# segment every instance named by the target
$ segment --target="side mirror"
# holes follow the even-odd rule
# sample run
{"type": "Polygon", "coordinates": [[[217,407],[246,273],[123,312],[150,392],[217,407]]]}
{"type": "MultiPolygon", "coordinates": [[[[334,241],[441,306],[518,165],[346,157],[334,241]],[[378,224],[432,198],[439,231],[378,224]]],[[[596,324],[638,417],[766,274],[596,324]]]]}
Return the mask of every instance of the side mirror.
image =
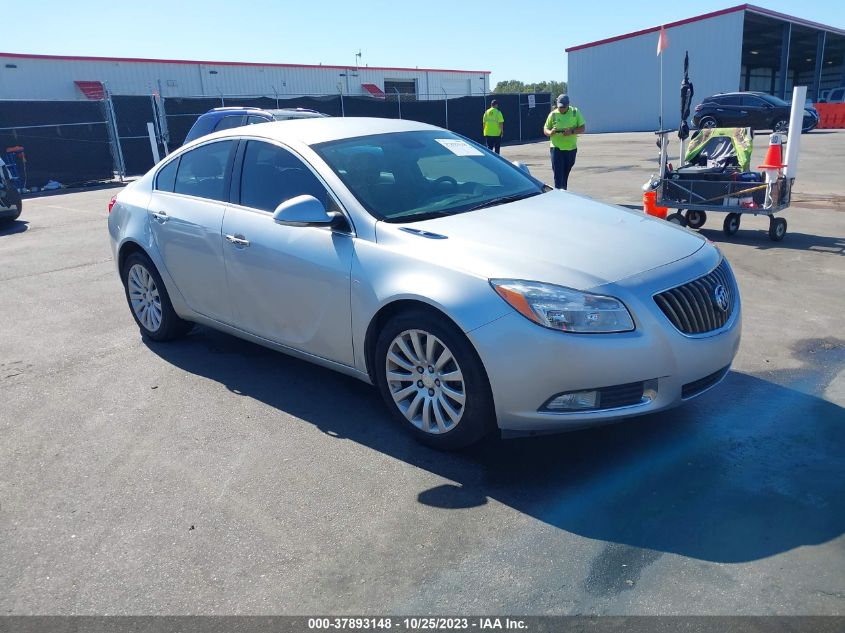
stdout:
{"type": "Polygon", "coordinates": [[[530,171],[528,167],[525,163],[517,161],[513,161],[513,164],[522,171],[527,174],[530,175],[530,171]]]}
{"type": "Polygon", "coordinates": [[[334,224],[338,219],[339,214],[335,212],[327,212],[322,202],[310,195],[300,195],[285,201],[276,208],[273,214],[273,219],[280,224],[295,226],[329,226],[334,224]]]}

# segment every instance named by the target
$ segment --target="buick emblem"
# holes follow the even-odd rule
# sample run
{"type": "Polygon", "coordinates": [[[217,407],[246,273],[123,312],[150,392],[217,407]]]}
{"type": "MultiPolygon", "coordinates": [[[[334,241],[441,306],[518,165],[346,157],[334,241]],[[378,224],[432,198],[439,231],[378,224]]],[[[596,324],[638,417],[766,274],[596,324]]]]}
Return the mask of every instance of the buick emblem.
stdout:
{"type": "Polygon", "coordinates": [[[727,312],[729,305],[727,291],[723,285],[720,284],[715,287],[713,294],[716,306],[724,312],[727,312]]]}

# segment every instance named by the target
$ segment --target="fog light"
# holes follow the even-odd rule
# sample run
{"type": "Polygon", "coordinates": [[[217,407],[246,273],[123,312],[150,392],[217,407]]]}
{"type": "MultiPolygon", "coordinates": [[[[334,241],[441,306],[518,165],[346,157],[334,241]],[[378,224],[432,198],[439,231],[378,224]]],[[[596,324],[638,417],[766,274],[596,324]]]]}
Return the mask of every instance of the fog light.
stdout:
{"type": "Polygon", "coordinates": [[[652,402],[657,399],[658,389],[658,379],[653,379],[644,382],[643,401],[646,402],[652,402]]]}
{"type": "Polygon", "coordinates": [[[597,408],[598,391],[594,390],[592,391],[585,391],[568,393],[558,395],[548,402],[545,408],[552,411],[569,410],[580,410],[597,408]]]}

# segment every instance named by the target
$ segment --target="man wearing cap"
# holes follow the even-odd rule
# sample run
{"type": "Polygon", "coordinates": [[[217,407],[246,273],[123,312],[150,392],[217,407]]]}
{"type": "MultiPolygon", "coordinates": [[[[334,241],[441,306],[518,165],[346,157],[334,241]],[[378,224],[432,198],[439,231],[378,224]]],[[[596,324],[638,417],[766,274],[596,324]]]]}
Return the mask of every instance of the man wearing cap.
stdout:
{"type": "Polygon", "coordinates": [[[502,114],[498,109],[498,100],[491,100],[491,107],[483,114],[483,134],[488,148],[498,154],[500,153],[501,140],[503,135],[503,129],[504,119],[502,114]]]}
{"type": "Polygon", "coordinates": [[[570,106],[570,100],[567,94],[562,94],[557,97],[556,104],[557,108],[551,112],[547,118],[544,128],[544,135],[550,138],[550,149],[551,161],[554,177],[554,188],[559,189],[567,189],[569,174],[575,162],[577,151],[577,135],[585,132],[585,120],[578,109],[570,106]]]}

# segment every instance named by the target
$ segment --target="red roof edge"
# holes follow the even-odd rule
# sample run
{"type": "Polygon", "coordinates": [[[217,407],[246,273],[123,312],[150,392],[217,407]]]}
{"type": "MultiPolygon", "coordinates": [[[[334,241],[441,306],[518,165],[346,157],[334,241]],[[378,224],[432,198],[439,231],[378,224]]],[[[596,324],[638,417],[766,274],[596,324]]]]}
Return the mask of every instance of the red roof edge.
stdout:
{"type": "Polygon", "coordinates": [[[567,48],[565,52],[570,52],[592,47],[626,39],[658,31],[662,28],[671,28],[708,19],[719,16],[745,10],[751,6],[747,4],[740,5],[717,11],[712,12],[662,25],[653,27],[588,43],[567,48]]]}
{"type": "Polygon", "coordinates": [[[145,63],[188,64],[215,66],[281,67],[286,68],[323,68],[345,70],[367,70],[390,71],[424,72],[472,73],[489,75],[492,71],[486,70],[471,70],[397,67],[360,67],[328,65],[276,63],[217,61],[189,60],[140,58],[77,56],[52,55],[0,52],[0,57],[5,57],[21,59],[37,59],[75,61],[132,62],[145,63]]]}

